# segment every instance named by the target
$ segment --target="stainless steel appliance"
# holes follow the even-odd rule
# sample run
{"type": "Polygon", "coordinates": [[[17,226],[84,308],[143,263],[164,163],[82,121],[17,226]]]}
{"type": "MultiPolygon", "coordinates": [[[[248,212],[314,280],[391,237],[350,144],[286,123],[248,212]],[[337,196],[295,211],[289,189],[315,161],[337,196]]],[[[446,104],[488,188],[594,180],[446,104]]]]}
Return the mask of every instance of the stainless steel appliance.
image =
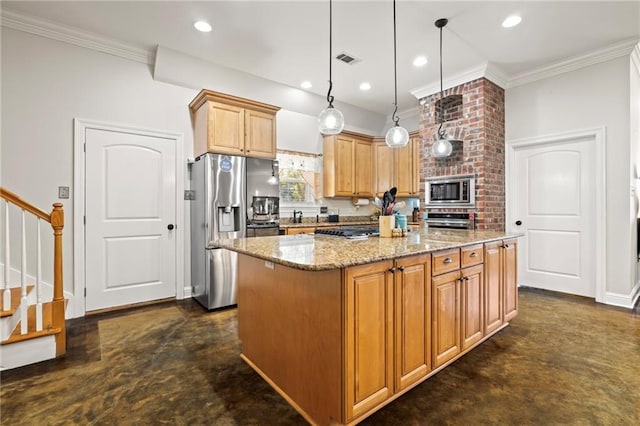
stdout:
{"type": "Polygon", "coordinates": [[[207,153],[198,157],[191,167],[191,188],[194,192],[195,198],[191,205],[191,275],[193,291],[193,297],[207,309],[214,309],[237,304],[237,253],[223,249],[213,247],[212,242],[217,239],[230,238],[240,238],[245,236],[246,226],[246,159],[242,157],[207,153]]]}
{"type": "Polygon", "coordinates": [[[472,175],[459,175],[455,176],[448,176],[428,178],[425,184],[425,207],[430,208],[471,207],[475,207],[475,177],[472,175]]]}
{"type": "Polygon", "coordinates": [[[425,220],[429,228],[438,228],[461,229],[468,229],[472,230],[475,229],[475,217],[474,213],[464,213],[442,212],[429,212],[428,216],[425,220]]]}
{"type": "Polygon", "coordinates": [[[249,205],[247,212],[247,237],[277,235],[279,234],[279,165],[277,160],[252,158],[247,158],[247,171],[246,169],[247,183],[246,192],[249,205]]]}

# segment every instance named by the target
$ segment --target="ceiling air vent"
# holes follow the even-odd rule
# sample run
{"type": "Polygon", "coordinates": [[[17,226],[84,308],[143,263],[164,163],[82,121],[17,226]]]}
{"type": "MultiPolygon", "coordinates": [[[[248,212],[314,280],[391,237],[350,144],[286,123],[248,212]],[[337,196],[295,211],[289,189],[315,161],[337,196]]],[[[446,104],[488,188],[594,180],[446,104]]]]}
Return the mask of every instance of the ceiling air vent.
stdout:
{"type": "Polygon", "coordinates": [[[336,56],[336,60],[337,59],[347,64],[352,65],[360,61],[361,60],[347,53],[343,52],[336,56]]]}

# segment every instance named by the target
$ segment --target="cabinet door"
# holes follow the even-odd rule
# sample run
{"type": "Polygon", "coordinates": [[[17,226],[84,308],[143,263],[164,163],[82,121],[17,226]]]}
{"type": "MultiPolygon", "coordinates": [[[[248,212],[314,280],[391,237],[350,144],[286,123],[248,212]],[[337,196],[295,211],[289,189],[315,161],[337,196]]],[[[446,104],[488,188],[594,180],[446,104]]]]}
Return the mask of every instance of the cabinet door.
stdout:
{"type": "Polygon", "coordinates": [[[348,268],[346,272],[345,324],[346,346],[345,394],[346,420],[351,420],[383,402],[393,394],[393,274],[389,271],[394,262],[388,261],[348,268]]]}
{"type": "Polygon", "coordinates": [[[335,139],[335,167],[334,171],[335,177],[335,196],[352,196],[355,191],[353,179],[354,149],[355,140],[351,138],[338,135],[335,139]]]}
{"type": "Polygon", "coordinates": [[[517,244],[515,239],[505,240],[502,246],[502,272],[503,280],[504,302],[504,322],[509,321],[517,315],[518,303],[517,278],[517,244]]]}
{"type": "Polygon", "coordinates": [[[275,115],[250,110],[246,110],[245,114],[246,133],[245,146],[246,156],[264,158],[276,158],[276,136],[275,115]]]}
{"type": "Polygon", "coordinates": [[[374,153],[373,166],[375,176],[373,186],[375,195],[380,197],[394,185],[394,157],[392,149],[388,147],[385,143],[374,143],[373,146],[374,153]]]}
{"type": "Polygon", "coordinates": [[[308,234],[314,233],[315,229],[316,228],[312,227],[292,227],[286,229],[286,235],[308,234]]]}
{"type": "Polygon", "coordinates": [[[354,195],[362,197],[371,197],[373,194],[372,190],[373,186],[373,174],[372,169],[373,155],[373,151],[371,143],[366,141],[355,140],[355,156],[353,168],[355,187],[354,195]]]}
{"type": "Polygon", "coordinates": [[[395,377],[396,391],[402,390],[427,375],[431,368],[431,345],[430,280],[430,255],[422,255],[398,260],[396,264],[395,281],[395,364],[396,368],[395,377]]]}
{"type": "Polygon", "coordinates": [[[460,287],[459,283],[460,271],[455,271],[440,275],[432,278],[432,336],[433,368],[439,367],[459,354],[461,350],[460,343],[460,287]]]}
{"type": "Polygon", "coordinates": [[[417,144],[414,144],[414,138],[412,138],[406,146],[401,148],[397,148],[393,150],[395,155],[394,166],[395,185],[397,188],[397,196],[413,196],[419,192],[418,173],[417,144]]]}
{"type": "Polygon", "coordinates": [[[501,242],[492,242],[485,244],[484,263],[484,275],[485,284],[484,288],[485,310],[485,334],[488,334],[498,329],[503,324],[503,296],[501,272],[501,242]]]}
{"type": "Polygon", "coordinates": [[[244,155],[245,135],[245,109],[220,103],[214,102],[208,102],[209,113],[208,118],[207,143],[207,151],[235,155],[244,155]]]}
{"type": "Polygon", "coordinates": [[[483,265],[472,266],[461,271],[461,339],[462,350],[472,347],[483,338],[484,323],[483,322],[484,314],[483,283],[483,265]]]}

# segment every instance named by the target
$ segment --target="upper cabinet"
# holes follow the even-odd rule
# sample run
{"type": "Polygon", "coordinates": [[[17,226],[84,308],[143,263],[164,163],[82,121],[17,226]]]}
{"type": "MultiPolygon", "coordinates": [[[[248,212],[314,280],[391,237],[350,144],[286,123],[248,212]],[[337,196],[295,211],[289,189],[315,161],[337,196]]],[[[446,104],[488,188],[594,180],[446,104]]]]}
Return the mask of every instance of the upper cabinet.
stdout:
{"type": "Polygon", "coordinates": [[[194,130],[194,156],[198,156],[207,152],[262,158],[276,158],[276,113],[280,108],[275,106],[204,89],[194,99],[189,106],[191,113],[194,130]]]}
{"type": "Polygon", "coordinates": [[[373,145],[373,149],[374,191],[375,195],[380,196],[390,188],[395,186],[397,189],[396,197],[409,197],[419,195],[420,190],[419,183],[419,138],[417,133],[411,133],[409,142],[406,147],[398,148],[389,148],[384,141],[384,138],[376,138],[373,145]]]}
{"type": "Polygon", "coordinates": [[[337,135],[325,136],[323,140],[323,187],[324,197],[354,196],[361,197],[371,197],[373,193],[373,173],[372,169],[373,161],[372,138],[361,134],[345,131],[337,135]]]}

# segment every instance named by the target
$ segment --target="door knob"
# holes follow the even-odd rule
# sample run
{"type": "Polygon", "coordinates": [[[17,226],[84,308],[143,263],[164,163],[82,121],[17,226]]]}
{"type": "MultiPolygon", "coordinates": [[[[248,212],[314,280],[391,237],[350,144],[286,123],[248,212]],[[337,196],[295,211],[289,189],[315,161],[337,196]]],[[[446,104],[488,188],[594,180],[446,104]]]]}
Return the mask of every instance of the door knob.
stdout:
{"type": "Polygon", "coordinates": [[[168,230],[172,230],[174,229],[174,225],[172,224],[170,224],[167,226],[168,230]]]}
{"type": "Polygon", "coordinates": [[[515,225],[519,226],[522,225],[522,221],[521,220],[517,220],[515,223],[515,225]]]}

